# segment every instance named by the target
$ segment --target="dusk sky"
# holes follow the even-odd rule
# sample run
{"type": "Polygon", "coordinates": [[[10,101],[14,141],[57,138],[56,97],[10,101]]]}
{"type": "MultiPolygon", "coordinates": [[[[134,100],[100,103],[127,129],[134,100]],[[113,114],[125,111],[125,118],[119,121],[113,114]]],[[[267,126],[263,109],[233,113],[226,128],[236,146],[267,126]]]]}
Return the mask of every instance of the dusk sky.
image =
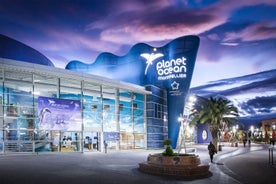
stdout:
{"type": "Polygon", "coordinates": [[[212,81],[251,74],[269,70],[276,69],[276,0],[196,0],[192,1],[188,0],[0,0],[0,33],[23,43],[39,51],[53,62],[56,67],[65,68],[66,64],[73,60],[77,60],[87,63],[93,63],[98,55],[103,52],[109,52],[119,56],[125,55],[134,44],[142,42],[158,47],[163,46],[175,38],[188,35],[198,35],[201,41],[194,71],[191,87],[202,85],[212,81]]]}

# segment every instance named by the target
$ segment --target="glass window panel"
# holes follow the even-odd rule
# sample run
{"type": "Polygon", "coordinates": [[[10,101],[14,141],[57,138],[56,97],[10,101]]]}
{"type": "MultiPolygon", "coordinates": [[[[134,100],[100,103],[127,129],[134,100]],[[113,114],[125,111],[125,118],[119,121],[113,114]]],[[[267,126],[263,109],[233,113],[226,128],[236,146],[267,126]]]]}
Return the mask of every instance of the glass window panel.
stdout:
{"type": "Polygon", "coordinates": [[[119,110],[119,114],[120,126],[120,131],[129,132],[133,133],[133,127],[132,110],[132,93],[121,89],[119,91],[119,105],[124,108],[120,108],[119,110]]]}
{"type": "Polygon", "coordinates": [[[18,123],[17,118],[5,117],[4,122],[4,133],[5,131],[4,139],[7,140],[18,140],[19,136],[18,131],[18,123]]]}
{"type": "Polygon", "coordinates": [[[4,97],[3,95],[4,103],[4,111],[5,115],[9,116],[18,117],[29,115],[29,114],[33,114],[33,89],[32,74],[30,73],[26,73],[15,71],[5,71],[4,92],[4,97]]]}
{"type": "Polygon", "coordinates": [[[102,88],[103,92],[103,127],[105,132],[119,131],[117,129],[116,106],[115,108],[116,93],[116,89],[103,86],[105,87],[102,88]]]}
{"type": "Polygon", "coordinates": [[[58,82],[58,78],[56,77],[41,75],[39,75],[35,74],[34,77],[34,83],[39,84],[46,84],[50,85],[57,86],[58,82]]]}
{"type": "Polygon", "coordinates": [[[144,138],[145,138],[144,134],[134,133],[135,143],[135,147],[136,149],[145,148],[145,143],[144,138]]]}
{"type": "Polygon", "coordinates": [[[57,84],[58,84],[58,80],[59,79],[46,76],[34,75],[34,94],[37,99],[38,96],[53,97],[54,94],[56,96],[58,91],[57,84]]]}
{"type": "Polygon", "coordinates": [[[20,128],[18,131],[18,138],[19,140],[28,141],[33,140],[33,138],[34,132],[32,130],[28,130],[22,129],[20,128]]]}
{"type": "Polygon", "coordinates": [[[85,129],[87,127],[92,128],[96,130],[100,130],[101,126],[101,105],[100,100],[101,99],[97,98],[96,99],[90,96],[84,96],[83,111],[83,120],[85,129]],[[94,100],[91,100],[92,99],[94,100]]]}
{"type": "Polygon", "coordinates": [[[100,87],[101,86],[88,83],[84,83],[83,88],[83,116],[84,128],[87,129],[100,131],[101,129],[101,114],[102,110],[101,105],[101,97],[100,99],[101,94],[100,87]]]}
{"type": "MultiPolygon", "coordinates": [[[[2,127],[1,124],[2,125],[4,114],[4,107],[2,102],[2,98],[0,95],[0,106],[1,104],[0,109],[0,128],[2,127]]],[[[1,92],[1,94],[2,94],[2,93],[1,92]]]]}
{"type": "MultiPolygon", "coordinates": [[[[1,81],[0,86],[0,106],[1,104],[0,109],[0,123],[1,121],[2,123],[1,119],[3,116],[3,112],[4,114],[3,109],[3,71],[4,70],[0,69],[0,83],[1,81]]],[[[1,126],[1,123],[0,124],[1,126]]]]}
{"type": "Polygon", "coordinates": [[[60,149],[60,133],[59,131],[41,130],[35,132],[35,151],[38,152],[58,152],[60,149]]]}
{"type": "Polygon", "coordinates": [[[4,114],[3,99],[3,88],[2,83],[3,79],[2,75],[3,77],[3,71],[4,70],[0,69],[0,82],[1,80],[0,87],[0,106],[1,104],[0,109],[0,152],[4,151],[3,150],[3,146],[4,134],[3,136],[4,132],[3,133],[4,126],[3,122],[4,120],[4,114]]]}
{"type": "Polygon", "coordinates": [[[120,149],[133,149],[134,147],[134,137],[133,133],[121,132],[120,137],[120,149]]]}
{"type": "Polygon", "coordinates": [[[94,96],[96,93],[96,95],[100,95],[100,92],[101,90],[99,85],[94,84],[86,82],[85,81],[83,85],[83,89],[86,93],[88,96],[88,94],[94,96]]]}
{"type": "Polygon", "coordinates": [[[145,132],[145,128],[144,111],[144,95],[140,94],[134,94],[135,99],[134,97],[133,103],[134,107],[133,108],[133,112],[134,118],[133,116],[134,122],[134,132],[139,133],[143,133],[145,132]]]}
{"type": "Polygon", "coordinates": [[[60,98],[67,99],[69,99],[80,100],[81,96],[81,81],[74,80],[70,79],[65,79],[61,78],[60,81],[60,98]]]}
{"type": "Polygon", "coordinates": [[[28,95],[32,95],[33,88],[31,80],[30,82],[25,81],[21,81],[17,80],[17,81],[6,79],[4,83],[5,90],[4,88],[5,93],[7,93],[11,95],[22,95],[26,96],[28,95]]]}
{"type": "Polygon", "coordinates": [[[133,132],[132,119],[132,113],[131,106],[131,102],[120,101],[120,104],[122,104],[124,108],[119,111],[120,123],[120,130],[123,131],[129,132],[133,132]]]}
{"type": "Polygon", "coordinates": [[[3,150],[3,145],[4,135],[3,137],[4,132],[0,129],[0,152],[4,151],[3,150]]]}
{"type": "Polygon", "coordinates": [[[5,79],[4,77],[5,81],[8,80],[23,82],[32,82],[32,74],[30,73],[26,73],[21,71],[17,71],[5,70],[4,75],[5,79]]]}
{"type": "Polygon", "coordinates": [[[3,82],[4,78],[3,77],[4,71],[0,66],[0,81],[3,82]]]}
{"type": "Polygon", "coordinates": [[[61,146],[61,152],[69,152],[80,151],[81,149],[81,145],[80,132],[61,132],[60,140],[61,146]]]}
{"type": "MultiPolygon", "coordinates": [[[[22,114],[15,116],[12,115],[14,114],[7,114],[4,121],[4,125],[7,130],[12,130],[10,129],[17,130],[18,132],[16,133],[11,136],[16,135],[18,139],[22,139],[20,138],[21,134],[23,137],[23,133],[19,131],[26,130],[30,131],[34,129],[34,118],[32,114],[33,109],[31,107],[30,110],[26,110],[20,111],[25,113],[27,114],[20,113],[22,114]]],[[[33,139],[32,136],[31,132],[29,135],[28,133],[29,138],[24,138],[24,140],[29,140],[33,139]]]]}
{"type": "Polygon", "coordinates": [[[81,81],[77,80],[71,79],[60,78],[60,86],[63,87],[67,87],[75,89],[80,89],[81,87],[81,81]]]}
{"type": "Polygon", "coordinates": [[[34,117],[37,118],[32,121],[34,121],[34,125],[37,130],[38,126],[38,123],[37,125],[38,119],[38,114],[37,109],[38,111],[38,97],[40,96],[53,98],[57,97],[58,91],[58,78],[54,77],[39,75],[34,75],[34,113],[34,117]]]}

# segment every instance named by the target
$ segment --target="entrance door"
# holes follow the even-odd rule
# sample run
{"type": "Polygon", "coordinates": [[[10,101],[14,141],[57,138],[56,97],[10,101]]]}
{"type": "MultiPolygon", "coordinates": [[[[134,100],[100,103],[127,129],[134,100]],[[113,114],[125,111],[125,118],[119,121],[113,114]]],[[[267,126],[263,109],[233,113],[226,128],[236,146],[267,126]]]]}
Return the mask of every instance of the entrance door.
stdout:
{"type": "Polygon", "coordinates": [[[95,151],[99,151],[100,149],[100,142],[99,144],[100,137],[100,133],[98,132],[84,132],[83,134],[84,142],[84,146],[83,150],[84,152],[95,151]]]}
{"type": "Polygon", "coordinates": [[[49,135],[48,136],[50,140],[50,147],[53,153],[54,152],[59,152],[60,150],[60,131],[49,131],[49,135]]]}
{"type": "Polygon", "coordinates": [[[66,132],[61,132],[60,140],[61,146],[61,152],[72,152],[78,151],[82,150],[80,149],[81,147],[80,132],[73,132],[70,131],[66,132]]]}

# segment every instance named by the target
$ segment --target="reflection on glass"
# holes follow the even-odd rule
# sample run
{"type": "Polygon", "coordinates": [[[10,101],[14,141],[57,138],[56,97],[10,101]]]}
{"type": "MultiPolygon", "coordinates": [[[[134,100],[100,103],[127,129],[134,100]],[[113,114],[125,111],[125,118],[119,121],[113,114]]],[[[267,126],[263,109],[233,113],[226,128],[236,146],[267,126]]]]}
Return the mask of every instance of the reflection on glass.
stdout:
{"type": "Polygon", "coordinates": [[[4,75],[3,83],[0,84],[0,104],[2,104],[2,108],[0,108],[0,150],[15,152],[63,152],[99,150],[101,147],[100,134],[116,135],[116,140],[113,136],[109,136],[108,143],[108,148],[119,148],[120,142],[123,149],[143,148],[144,142],[144,95],[139,94],[107,86],[103,86],[82,81],[65,79],[54,76],[45,76],[32,73],[27,73],[15,71],[1,70],[0,80],[4,75]],[[42,118],[41,114],[45,107],[52,110],[42,118]],[[76,108],[72,108],[70,104],[74,104],[76,108]],[[49,104],[54,103],[55,108],[49,104]]]}

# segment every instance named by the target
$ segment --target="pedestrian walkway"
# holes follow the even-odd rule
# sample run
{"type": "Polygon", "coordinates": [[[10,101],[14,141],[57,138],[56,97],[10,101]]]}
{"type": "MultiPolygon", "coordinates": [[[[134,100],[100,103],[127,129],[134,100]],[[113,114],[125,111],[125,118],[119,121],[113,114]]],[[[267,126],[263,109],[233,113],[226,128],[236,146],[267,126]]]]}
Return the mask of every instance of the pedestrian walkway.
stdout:
{"type": "Polygon", "coordinates": [[[170,177],[156,176],[143,173],[138,170],[138,163],[146,161],[148,154],[160,153],[164,150],[139,150],[111,151],[109,150],[107,154],[103,153],[74,153],[34,154],[14,154],[12,155],[0,154],[0,184],[19,184],[17,183],[40,184],[89,184],[93,183],[106,184],[114,184],[129,183],[134,184],[139,183],[148,184],[180,184],[184,183],[197,184],[218,184],[263,183],[276,183],[275,176],[276,171],[274,166],[268,164],[268,150],[259,145],[252,144],[250,148],[241,146],[237,147],[224,146],[221,151],[216,154],[214,158],[214,163],[210,163],[206,144],[200,145],[188,145],[187,148],[195,148],[196,152],[200,157],[202,164],[210,164],[210,176],[206,178],[190,180],[178,179],[170,177]]]}
{"type": "MultiPolygon", "coordinates": [[[[221,171],[234,178],[238,180],[240,183],[249,184],[276,183],[276,165],[272,165],[269,161],[269,153],[267,145],[253,145],[250,147],[242,147],[231,153],[232,156],[223,159],[224,166],[220,168],[221,171]]],[[[274,154],[274,161],[276,157],[274,154]]]]}

